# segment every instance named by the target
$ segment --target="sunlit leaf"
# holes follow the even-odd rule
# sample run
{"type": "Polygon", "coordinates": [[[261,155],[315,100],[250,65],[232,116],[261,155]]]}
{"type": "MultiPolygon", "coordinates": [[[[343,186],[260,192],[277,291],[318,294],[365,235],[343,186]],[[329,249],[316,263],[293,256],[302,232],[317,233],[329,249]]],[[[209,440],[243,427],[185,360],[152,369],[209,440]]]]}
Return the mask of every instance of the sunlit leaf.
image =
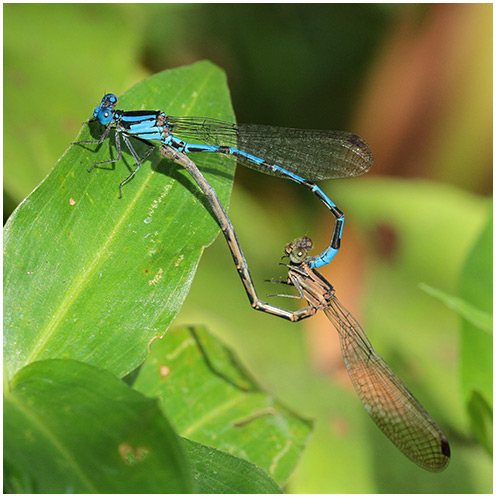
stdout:
{"type": "Polygon", "coordinates": [[[191,327],[169,331],[164,339],[152,342],[150,355],[141,368],[134,387],[148,396],[160,398],[160,404],[180,435],[206,445],[213,446],[252,462],[261,468],[282,485],[288,478],[304,448],[311,429],[311,424],[292,413],[256,385],[233,354],[204,329],[191,327]]]}
{"type": "MultiPolygon", "coordinates": [[[[196,185],[180,166],[160,158],[157,150],[124,189],[123,199],[118,198],[119,184],[128,174],[133,162],[128,153],[119,164],[98,167],[88,174],[93,163],[117,156],[111,140],[98,147],[94,145],[72,145],[44,181],[18,208],[6,224],[4,235],[4,355],[9,378],[25,364],[45,358],[72,358],[103,367],[121,376],[134,369],[145,358],[148,344],[153,337],[163,335],[179,310],[188,291],[203,249],[214,240],[218,227],[196,185]]],[[[158,74],[133,88],[119,101],[118,107],[125,109],[162,109],[166,112],[185,115],[196,114],[229,119],[233,117],[224,74],[212,64],[204,62],[158,74]]],[[[215,154],[205,154],[195,158],[223,202],[227,203],[233,175],[233,162],[227,163],[215,154]]],[[[84,127],[79,139],[90,139],[104,131],[97,122],[84,127]]],[[[101,100],[101,95],[95,95],[95,102],[88,102],[88,115],[101,100]]],[[[146,149],[142,144],[137,149],[141,155],[146,149]]]]}

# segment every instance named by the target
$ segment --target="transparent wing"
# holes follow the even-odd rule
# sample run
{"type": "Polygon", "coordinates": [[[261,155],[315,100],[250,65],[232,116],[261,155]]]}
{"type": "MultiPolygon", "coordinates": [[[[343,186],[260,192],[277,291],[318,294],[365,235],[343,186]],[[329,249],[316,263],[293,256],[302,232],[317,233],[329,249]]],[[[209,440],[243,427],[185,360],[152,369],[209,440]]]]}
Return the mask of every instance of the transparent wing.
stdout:
{"type": "MultiPolygon", "coordinates": [[[[315,181],[356,176],[366,173],[373,165],[374,159],[370,146],[360,137],[352,133],[336,131],[311,130],[247,124],[237,124],[215,119],[195,117],[182,117],[168,116],[168,123],[173,134],[186,141],[192,140],[213,145],[231,146],[256,157],[279,166],[310,181],[315,181]]],[[[279,175],[240,156],[236,159],[246,166],[268,174],[279,175]]]]}
{"type": "Polygon", "coordinates": [[[343,357],[350,377],[355,389],[365,408],[376,424],[401,451],[414,462],[425,469],[436,472],[444,469],[449,462],[450,450],[447,438],[432,418],[389,366],[375,351],[357,321],[335,297],[329,301],[329,307],[325,309],[325,313],[339,333],[343,357]]]}

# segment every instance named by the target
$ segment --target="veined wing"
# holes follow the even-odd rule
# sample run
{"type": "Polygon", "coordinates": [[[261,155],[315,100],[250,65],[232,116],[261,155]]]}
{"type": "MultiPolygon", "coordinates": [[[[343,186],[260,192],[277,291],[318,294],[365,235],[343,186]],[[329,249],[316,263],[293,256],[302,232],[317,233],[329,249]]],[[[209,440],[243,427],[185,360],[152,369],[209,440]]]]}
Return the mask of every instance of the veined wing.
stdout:
{"type": "Polygon", "coordinates": [[[442,470],[447,466],[450,456],[449,442],[444,434],[432,418],[400,379],[374,349],[357,321],[335,297],[329,301],[329,307],[324,311],[339,333],[343,357],[350,377],[355,389],[365,408],[376,424],[401,451],[414,462],[425,469],[436,472],[442,470]]]}
{"type": "MultiPolygon", "coordinates": [[[[236,124],[216,119],[195,117],[182,117],[168,116],[168,121],[172,133],[185,141],[200,141],[206,144],[229,146],[278,166],[311,181],[358,176],[365,173],[372,167],[374,159],[370,146],[359,136],[349,132],[299,129],[249,124],[236,124]]],[[[268,174],[278,175],[259,165],[238,155],[237,160],[246,166],[268,174]]]]}

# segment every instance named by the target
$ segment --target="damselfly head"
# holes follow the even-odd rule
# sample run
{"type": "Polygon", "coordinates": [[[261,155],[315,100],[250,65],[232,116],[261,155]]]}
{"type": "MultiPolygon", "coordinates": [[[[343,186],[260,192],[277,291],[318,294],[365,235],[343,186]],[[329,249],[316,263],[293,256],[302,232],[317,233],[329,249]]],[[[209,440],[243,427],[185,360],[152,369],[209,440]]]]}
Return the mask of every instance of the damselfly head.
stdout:
{"type": "Polygon", "coordinates": [[[306,260],[308,252],[313,248],[313,242],[309,237],[305,236],[290,243],[286,245],[284,250],[285,256],[290,258],[291,263],[296,264],[300,264],[306,260]]]}
{"type": "Polygon", "coordinates": [[[117,97],[113,94],[109,93],[109,94],[104,95],[100,104],[95,109],[93,115],[102,125],[108,125],[112,121],[113,117],[113,110],[118,101],[117,97]]]}

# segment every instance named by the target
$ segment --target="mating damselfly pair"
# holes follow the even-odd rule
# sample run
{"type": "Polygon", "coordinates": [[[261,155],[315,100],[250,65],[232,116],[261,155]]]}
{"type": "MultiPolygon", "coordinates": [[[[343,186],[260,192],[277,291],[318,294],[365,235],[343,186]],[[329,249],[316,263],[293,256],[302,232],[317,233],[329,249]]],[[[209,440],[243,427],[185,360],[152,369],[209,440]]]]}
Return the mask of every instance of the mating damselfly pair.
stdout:
{"type": "Polygon", "coordinates": [[[343,231],[344,215],[313,181],[356,176],[366,173],[373,164],[373,154],[367,143],[355,134],[343,132],[306,130],[256,125],[236,124],[209,118],[167,116],[163,111],[116,111],[117,97],[110,93],[105,95],[92,116],[106,127],[99,140],[74,142],[80,144],[102,144],[114,129],[117,158],[93,164],[90,171],[97,165],[121,161],[121,137],[136,162],[130,174],[120,184],[120,195],[122,199],[123,186],[130,181],[154,148],[152,141],[159,141],[161,155],[181,165],[189,172],[207,198],[228,243],[237,269],[253,308],[293,321],[300,321],[323,309],[338,331],[345,363],[354,386],[368,413],[379,427],[404,454],[420,466],[431,471],[440,471],[446,467],[450,456],[449,444],[444,434],[399,378],[375,351],[358,323],[342,306],[337,299],[333,288],[315,269],[330,262],[339,249],[343,231]],[[241,164],[265,173],[290,179],[312,191],[336,218],[330,244],[319,256],[309,257],[308,252],[312,245],[310,239],[305,237],[287,246],[284,254],[290,258],[287,283],[295,287],[299,297],[307,300],[308,306],[300,311],[289,311],[267,303],[258,298],[247,264],[232,224],[215,191],[188,155],[192,153],[217,153],[229,155],[241,164]],[[150,146],[141,159],[133,145],[131,138],[150,146]],[[193,143],[188,140],[197,140],[206,143],[193,143]]]}

